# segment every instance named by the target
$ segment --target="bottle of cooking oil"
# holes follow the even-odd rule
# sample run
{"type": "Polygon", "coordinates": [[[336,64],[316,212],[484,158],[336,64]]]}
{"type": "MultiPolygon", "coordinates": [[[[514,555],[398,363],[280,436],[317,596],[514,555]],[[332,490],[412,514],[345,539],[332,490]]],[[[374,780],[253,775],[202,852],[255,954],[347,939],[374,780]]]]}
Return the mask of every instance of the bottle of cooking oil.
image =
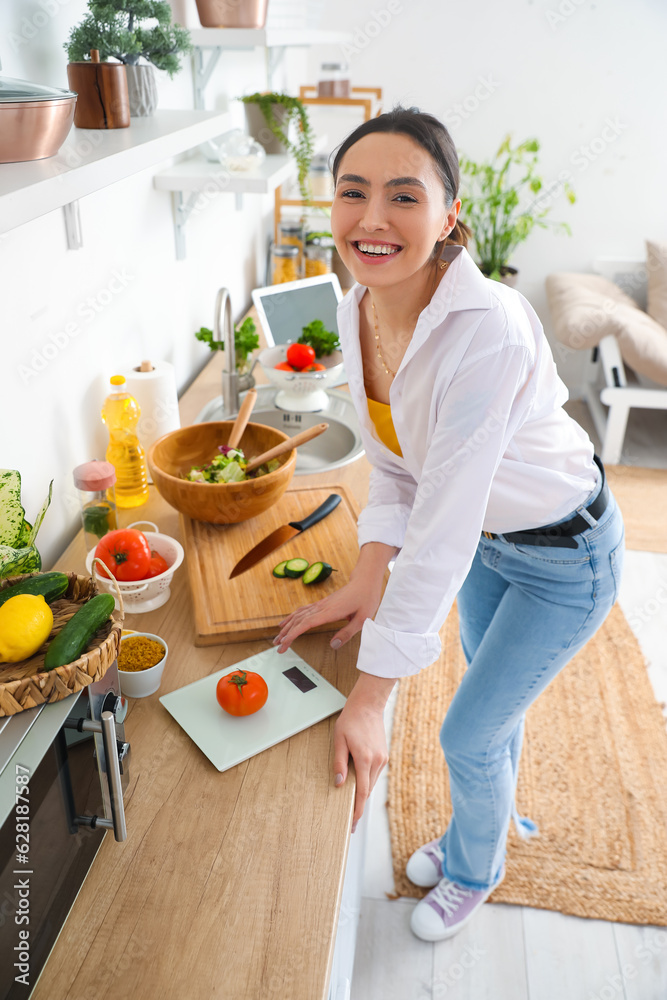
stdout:
{"type": "Polygon", "coordinates": [[[102,418],[108,429],[110,438],[105,459],[112,464],[116,471],[116,503],[119,508],[131,508],[139,506],[146,502],[149,496],[147,463],[145,454],[137,438],[136,429],[141,412],[139,405],[136,400],[126,389],[124,376],[115,375],[110,378],[111,391],[105,402],[101,412],[102,418]]]}

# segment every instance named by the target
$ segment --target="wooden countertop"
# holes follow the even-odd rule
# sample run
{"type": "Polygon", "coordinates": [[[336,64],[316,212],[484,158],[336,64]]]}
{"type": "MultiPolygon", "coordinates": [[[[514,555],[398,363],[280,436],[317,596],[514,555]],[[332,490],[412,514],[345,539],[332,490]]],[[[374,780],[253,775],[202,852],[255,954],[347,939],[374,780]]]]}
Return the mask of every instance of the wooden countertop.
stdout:
{"type": "MultiPolygon", "coordinates": [[[[164,636],[170,653],[159,693],[131,702],[125,725],[132,748],[126,842],[118,845],[108,833],[33,993],[33,1000],[106,1000],[184,1000],[326,1000],[352,819],[355,785],[352,763],[347,783],[338,790],[332,782],[334,716],[224,772],[218,772],[157,700],[159,696],[267,648],[266,640],[195,648],[187,569],[183,564],[173,578],[170,600],[156,612],[127,616],[125,625],[164,636]]],[[[336,653],[329,648],[330,633],[299,637],[293,649],[347,695],[355,682],[358,636],[336,653]]],[[[181,424],[191,424],[205,403],[221,392],[222,352],[217,352],[180,400],[181,424]]],[[[362,507],[367,497],[369,465],[364,456],[341,470],[293,479],[301,485],[345,483],[362,507]]],[[[146,516],[165,533],[181,539],[179,516],[152,488],[148,504],[121,514],[123,525],[146,516]]],[[[80,533],[53,568],[85,572],[83,539],[80,533]]]]}

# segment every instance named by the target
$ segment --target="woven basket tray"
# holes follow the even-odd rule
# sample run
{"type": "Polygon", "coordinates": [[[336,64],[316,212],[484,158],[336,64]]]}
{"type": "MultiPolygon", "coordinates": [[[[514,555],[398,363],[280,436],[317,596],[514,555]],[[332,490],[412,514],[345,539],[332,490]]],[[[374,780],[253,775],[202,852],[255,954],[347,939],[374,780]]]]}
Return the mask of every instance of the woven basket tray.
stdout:
{"type": "MultiPolygon", "coordinates": [[[[110,618],[95,633],[83,654],[72,663],[47,671],[43,670],[45,652],[51,640],[86,601],[99,592],[96,581],[91,577],[68,573],[69,585],[64,595],[50,604],[54,619],[53,627],[47,640],[33,656],[20,662],[0,665],[0,717],[9,716],[40,705],[61,700],[103,677],[107,670],[115,661],[118,653],[123,619],[122,600],[121,609],[113,612],[110,618]]],[[[0,580],[0,591],[11,585],[36,574],[27,574],[0,580]]]]}

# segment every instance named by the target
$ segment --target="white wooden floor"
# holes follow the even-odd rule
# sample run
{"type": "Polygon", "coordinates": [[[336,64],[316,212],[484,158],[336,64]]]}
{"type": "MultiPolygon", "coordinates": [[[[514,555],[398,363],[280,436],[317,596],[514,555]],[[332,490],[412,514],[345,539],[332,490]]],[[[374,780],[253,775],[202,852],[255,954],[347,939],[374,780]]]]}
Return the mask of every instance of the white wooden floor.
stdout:
{"type": "MultiPolygon", "coordinates": [[[[501,904],[485,904],[475,919],[457,937],[435,944],[421,942],[408,927],[413,899],[388,900],[385,893],[394,891],[386,807],[387,785],[386,769],[370,798],[362,907],[357,937],[351,1000],[510,1000],[667,1000],[667,928],[638,926],[577,918],[546,910],[501,904]]],[[[648,663],[649,674],[658,700],[667,703],[667,607],[656,599],[667,591],[667,555],[628,550],[619,601],[627,618],[631,622],[648,663]]],[[[622,462],[626,464],[667,467],[667,414],[633,411],[622,462]]],[[[566,407],[585,427],[600,450],[583,404],[574,402],[566,407]]],[[[385,719],[389,741],[395,694],[388,704],[385,719]]]]}

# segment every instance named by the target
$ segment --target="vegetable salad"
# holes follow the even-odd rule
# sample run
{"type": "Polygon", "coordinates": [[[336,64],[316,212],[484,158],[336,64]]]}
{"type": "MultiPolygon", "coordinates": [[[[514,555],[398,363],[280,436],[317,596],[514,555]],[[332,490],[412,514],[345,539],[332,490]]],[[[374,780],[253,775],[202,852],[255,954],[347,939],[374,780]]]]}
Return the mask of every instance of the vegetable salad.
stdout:
{"type": "Polygon", "coordinates": [[[184,478],[192,482],[211,483],[226,483],[239,482],[267,474],[280,467],[280,461],[276,459],[271,460],[249,474],[244,471],[248,462],[242,450],[224,445],[218,447],[219,454],[215,456],[210,463],[199,466],[193,466],[184,478]]]}

